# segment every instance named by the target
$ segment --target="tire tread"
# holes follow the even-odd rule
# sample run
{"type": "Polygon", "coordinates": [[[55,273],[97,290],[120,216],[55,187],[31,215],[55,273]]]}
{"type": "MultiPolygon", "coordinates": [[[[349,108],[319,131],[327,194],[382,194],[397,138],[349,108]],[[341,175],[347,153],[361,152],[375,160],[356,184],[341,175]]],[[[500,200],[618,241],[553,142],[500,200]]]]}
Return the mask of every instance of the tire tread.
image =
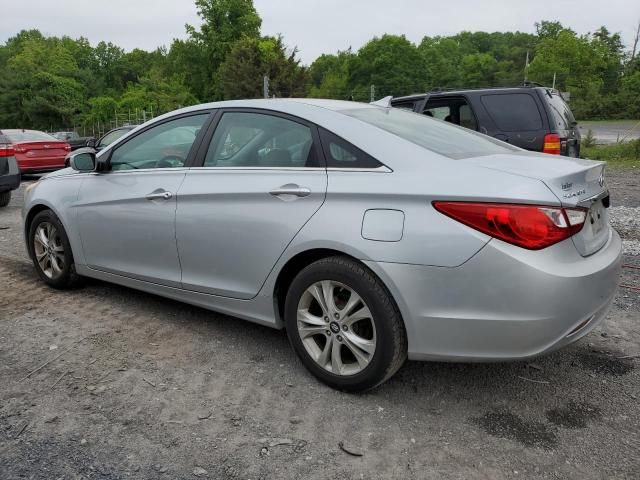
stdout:
{"type": "Polygon", "coordinates": [[[385,382],[390,378],[400,369],[407,359],[407,337],[401,313],[389,291],[380,279],[365,265],[355,260],[345,256],[331,256],[316,261],[301,270],[298,275],[302,275],[309,269],[325,268],[332,271],[336,267],[349,270],[355,275],[363,279],[373,294],[381,300],[384,315],[389,321],[391,329],[391,337],[393,356],[380,380],[363,390],[370,390],[385,382]]]}

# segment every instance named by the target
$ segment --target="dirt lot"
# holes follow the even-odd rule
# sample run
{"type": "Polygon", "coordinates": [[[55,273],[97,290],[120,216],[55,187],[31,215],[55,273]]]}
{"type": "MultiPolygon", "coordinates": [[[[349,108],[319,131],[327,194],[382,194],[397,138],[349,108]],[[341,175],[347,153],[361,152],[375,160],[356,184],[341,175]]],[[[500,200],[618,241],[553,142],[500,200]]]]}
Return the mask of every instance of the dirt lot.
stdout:
{"type": "MultiPolygon", "coordinates": [[[[432,479],[574,478],[579,479],[640,478],[640,299],[640,292],[621,288],[605,324],[573,346],[530,363],[467,365],[408,362],[392,380],[368,394],[354,395],[332,391],[311,377],[293,355],[284,333],[128,289],[94,281],[73,292],[55,292],[39,282],[22,248],[20,216],[21,189],[8,208],[0,210],[0,478],[66,479],[87,478],[122,479],[280,479],[284,478],[329,479],[423,478],[432,479]],[[340,443],[363,456],[352,456],[339,448],[340,443]]],[[[609,172],[616,223],[625,237],[626,263],[640,267],[640,251],[634,252],[640,238],[640,171],[609,172]]],[[[640,270],[625,269],[623,283],[640,286],[640,270]]]]}

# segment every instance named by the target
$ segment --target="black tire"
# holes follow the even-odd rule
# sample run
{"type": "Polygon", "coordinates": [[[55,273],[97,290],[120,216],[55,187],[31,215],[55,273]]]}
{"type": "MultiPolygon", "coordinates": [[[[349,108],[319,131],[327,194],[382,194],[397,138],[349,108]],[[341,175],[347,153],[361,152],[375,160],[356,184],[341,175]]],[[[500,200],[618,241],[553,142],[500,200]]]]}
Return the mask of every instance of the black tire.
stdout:
{"type": "Polygon", "coordinates": [[[378,277],[363,264],[346,257],[336,256],[319,260],[304,268],[293,280],[288,291],[285,303],[285,321],[288,337],[295,351],[305,366],[312,374],[331,387],[342,391],[357,392],[373,388],[389,379],[405,363],[407,356],[407,339],[403,321],[400,312],[391,295],[378,277]],[[307,351],[298,331],[297,313],[300,300],[305,291],[313,284],[325,280],[331,280],[346,285],[358,294],[371,311],[371,318],[375,326],[376,336],[376,347],[368,365],[358,373],[351,375],[341,375],[330,372],[317,363],[307,351]]]}
{"type": "Polygon", "coordinates": [[[11,191],[0,192],[0,207],[6,207],[9,203],[11,199],[11,191]]]}
{"type": "Polygon", "coordinates": [[[45,210],[36,214],[29,227],[29,236],[28,241],[29,253],[32,259],[36,271],[42,280],[50,286],[57,289],[67,289],[79,285],[80,279],[75,270],[75,266],[71,247],[65,230],[62,224],[56,215],[50,210],[45,210]],[[34,237],[39,226],[48,223],[55,227],[57,231],[56,237],[63,247],[64,251],[62,255],[64,259],[62,268],[60,272],[52,276],[48,276],[41,267],[36,257],[35,244],[34,237]]]}

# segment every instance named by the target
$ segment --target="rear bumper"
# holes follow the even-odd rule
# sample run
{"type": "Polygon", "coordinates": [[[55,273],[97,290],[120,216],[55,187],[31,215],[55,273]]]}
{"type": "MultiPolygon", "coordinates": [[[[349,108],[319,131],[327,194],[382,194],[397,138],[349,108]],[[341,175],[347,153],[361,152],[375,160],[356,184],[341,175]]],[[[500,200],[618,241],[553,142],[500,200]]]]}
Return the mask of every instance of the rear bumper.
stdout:
{"type": "Polygon", "coordinates": [[[20,172],[15,157],[4,157],[0,159],[0,193],[3,192],[13,190],[18,188],[20,184],[21,178],[20,172]]]}
{"type": "Polygon", "coordinates": [[[60,157],[56,157],[32,159],[18,159],[18,166],[21,173],[27,173],[48,172],[57,170],[65,167],[65,156],[60,157]]]}
{"type": "Polygon", "coordinates": [[[569,239],[541,251],[529,251],[497,241],[492,241],[465,264],[456,268],[448,268],[369,262],[369,266],[385,281],[401,309],[408,334],[409,358],[418,360],[491,361],[522,359],[539,355],[569,344],[587,334],[605,317],[617,289],[620,268],[621,242],[617,233],[611,229],[609,241],[601,250],[589,257],[581,257],[569,239]]]}

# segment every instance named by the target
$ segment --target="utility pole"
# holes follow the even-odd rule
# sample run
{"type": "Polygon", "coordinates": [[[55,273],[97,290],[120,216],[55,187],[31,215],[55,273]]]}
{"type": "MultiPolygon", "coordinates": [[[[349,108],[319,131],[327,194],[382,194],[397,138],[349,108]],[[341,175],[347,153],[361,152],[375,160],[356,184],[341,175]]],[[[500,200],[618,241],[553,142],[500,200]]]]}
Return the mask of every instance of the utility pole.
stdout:
{"type": "Polygon", "coordinates": [[[373,102],[375,101],[375,85],[372,84],[370,88],[370,101],[373,102]]]}
{"type": "Polygon", "coordinates": [[[553,77],[552,90],[555,89],[556,79],[556,73],[555,71],[553,77]]]}
{"type": "Polygon", "coordinates": [[[634,40],[632,52],[631,57],[631,61],[632,63],[636,55],[637,51],[638,44],[640,40],[640,21],[639,19],[636,34],[634,40]]]}
{"type": "Polygon", "coordinates": [[[269,77],[266,75],[264,75],[263,80],[263,95],[265,99],[268,99],[269,97],[269,77]]]}
{"type": "Polygon", "coordinates": [[[525,65],[524,72],[524,83],[528,82],[527,81],[528,72],[529,62],[529,50],[527,50],[526,55],[525,65]]]}

